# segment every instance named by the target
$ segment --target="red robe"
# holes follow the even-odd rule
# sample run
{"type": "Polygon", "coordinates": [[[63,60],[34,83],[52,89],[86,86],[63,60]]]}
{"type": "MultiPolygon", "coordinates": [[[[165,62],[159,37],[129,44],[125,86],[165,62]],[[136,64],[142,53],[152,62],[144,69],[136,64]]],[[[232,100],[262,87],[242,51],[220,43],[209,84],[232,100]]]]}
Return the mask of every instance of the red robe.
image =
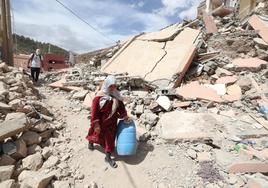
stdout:
{"type": "Polygon", "coordinates": [[[122,118],[128,115],[127,114],[127,113],[124,105],[122,101],[119,101],[119,104],[117,109],[115,113],[109,118],[113,103],[113,100],[107,101],[106,102],[102,108],[100,110],[99,102],[101,98],[101,96],[96,96],[93,100],[92,104],[91,119],[91,126],[89,129],[88,134],[86,138],[89,142],[99,144],[104,148],[105,152],[113,152],[115,147],[115,141],[117,129],[117,124],[118,118],[122,118]],[[94,126],[97,121],[99,122],[101,130],[99,135],[94,130],[94,126]]]}

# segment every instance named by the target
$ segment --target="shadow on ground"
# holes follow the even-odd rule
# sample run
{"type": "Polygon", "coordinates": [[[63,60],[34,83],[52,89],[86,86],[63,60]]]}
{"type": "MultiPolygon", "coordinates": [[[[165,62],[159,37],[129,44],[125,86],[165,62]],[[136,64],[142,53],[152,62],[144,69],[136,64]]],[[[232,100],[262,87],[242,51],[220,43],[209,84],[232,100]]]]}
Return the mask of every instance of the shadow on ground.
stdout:
{"type": "MultiPolygon", "coordinates": [[[[130,156],[120,156],[115,152],[113,155],[115,157],[115,161],[122,161],[130,165],[135,165],[139,164],[144,161],[149,152],[152,152],[154,150],[154,146],[151,144],[142,142],[138,142],[138,146],[137,150],[136,155],[130,156]]],[[[97,150],[102,153],[105,154],[103,148],[98,145],[94,145],[96,151],[97,150]]],[[[116,151],[116,149],[114,150],[116,151]]]]}

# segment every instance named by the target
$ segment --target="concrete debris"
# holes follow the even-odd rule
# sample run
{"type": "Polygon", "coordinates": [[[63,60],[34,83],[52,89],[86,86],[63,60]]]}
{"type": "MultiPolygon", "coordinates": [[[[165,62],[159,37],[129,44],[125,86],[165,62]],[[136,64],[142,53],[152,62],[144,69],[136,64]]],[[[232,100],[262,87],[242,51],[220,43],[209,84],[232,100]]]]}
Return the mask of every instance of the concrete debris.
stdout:
{"type": "Polygon", "coordinates": [[[30,155],[22,160],[22,164],[25,169],[32,170],[36,171],[42,167],[43,163],[42,155],[38,152],[36,154],[30,155]]]}
{"type": "Polygon", "coordinates": [[[21,139],[25,142],[27,146],[30,146],[35,144],[39,144],[42,140],[41,136],[38,133],[30,131],[26,131],[28,132],[23,133],[21,137],[21,139]]]}
{"type": "Polygon", "coordinates": [[[9,180],[7,180],[0,183],[0,187],[7,188],[17,188],[20,186],[14,182],[16,181],[12,179],[9,180]]]}
{"type": "Polygon", "coordinates": [[[170,111],[172,109],[172,105],[170,99],[166,96],[160,96],[156,101],[158,104],[159,105],[165,109],[166,111],[170,111]]]}
{"type": "Polygon", "coordinates": [[[9,165],[11,166],[0,166],[0,182],[5,181],[11,179],[12,175],[14,171],[14,165],[9,165]]]}
{"type": "Polygon", "coordinates": [[[44,172],[40,172],[30,171],[25,170],[19,175],[18,179],[22,186],[34,188],[46,188],[48,186],[52,179],[55,175],[53,174],[45,174],[44,172]]]}
{"type": "MultiPolygon", "coordinates": [[[[48,187],[99,187],[93,182],[90,186],[88,178],[99,178],[94,175],[97,167],[88,163],[89,167],[84,164],[87,154],[82,134],[81,122],[89,125],[92,101],[108,74],[116,76],[118,88],[121,92],[129,115],[135,120],[139,146],[135,158],[123,159],[135,165],[135,170],[140,170],[139,164],[144,162],[146,167],[137,173],[145,177],[143,171],[159,187],[265,187],[267,183],[268,135],[268,73],[267,69],[268,55],[268,1],[234,0],[227,1],[213,0],[201,1],[198,10],[198,18],[192,21],[184,21],[174,24],[155,32],[138,34],[114,46],[77,56],[77,64],[63,71],[55,72],[47,72],[41,75],[44,82],[36,89],[26,72],[0,62],[0,175],[1,183],[10,187],[18,183],[23,187],[43,188],[48,187]]],[[[107,185],[108,180],[98,186],[112,187],[117,185],[107,185]]],[[[103,169],[108,177],[110,172],[106,166],[103,169]]],[[[150,187],[148,180],[143,186],[150,187]]],[[[134,172],[133,179],[137,178],[134,172]]]]}
{"type": "Polygon", "coordinates": [[[0,133],[0,141],[2,141],[7,138],[13,136],[14,136],[19,133],[23,131],[28,128],[28,122],[24,113],[9,113],[6,117],[4,122],[0,123],[0,128],[1,126],[0,133]]]}
{"type": "Polygon", "coordinates": [[[263,60],[261,60],[257,58],[250,58],[248,59],[236,59],[232,62],[235,67],[235,70],[238,71],[258,71],[262,69],[262,68],[266,68],[267,64],[267,62],[263,60]]]}
{"type": "Polygon", "coordinates": [[[75,93],[74,94],[72,97],[74,99],[84,100],[84,99],[88,93],[88,91],[86,90],[81,90],[83,91],[78,91],[75,93]]]}

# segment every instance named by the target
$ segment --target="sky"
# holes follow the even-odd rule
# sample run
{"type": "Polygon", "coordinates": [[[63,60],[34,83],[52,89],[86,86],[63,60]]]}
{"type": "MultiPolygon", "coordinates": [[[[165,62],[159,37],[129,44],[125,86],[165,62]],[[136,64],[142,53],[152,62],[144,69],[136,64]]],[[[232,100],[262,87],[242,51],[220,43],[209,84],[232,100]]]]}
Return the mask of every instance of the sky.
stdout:
{"type": "Polygon", "coordinates": [[[97,32],[70,13],[55,0],[11,0],[13,29],[13,32],[32,38],[39,41],[46,42],[57,45],[65,49],[79,53],[89,52],[101,48],[113,45],[116,41],[125,39],[130,36],[138,34],[142,32],[147,32],[156,31],[171,24],[178,22],[184,19],[188,20],[196,18],[197,7],[201,0],[59,0],[64,4],[70,8],[92,26],[100,32],[97,32]]]}

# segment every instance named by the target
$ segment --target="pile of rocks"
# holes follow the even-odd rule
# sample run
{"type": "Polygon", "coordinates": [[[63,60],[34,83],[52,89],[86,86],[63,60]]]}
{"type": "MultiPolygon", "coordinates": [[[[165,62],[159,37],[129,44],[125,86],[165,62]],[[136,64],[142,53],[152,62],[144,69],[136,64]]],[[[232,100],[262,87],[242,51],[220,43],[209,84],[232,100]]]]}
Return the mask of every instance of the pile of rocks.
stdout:
{"type": "Polygon", "coordinates": [[[43,188],[47,187],[55,176],[55,172],[47,170],[59,162],[58,156],[52,156],[52,151],[51,144],[53,136],[57,136],[57,131],[63,127],[63,123],[55,122],[53,116],[52,109],[40,101],[41,97],[38,91],[34,86],[28,75],[21,70],[8,66],[4,63],[0,63],[0,68],[0,149],[0,187],[21,187],[43,188]]]}

